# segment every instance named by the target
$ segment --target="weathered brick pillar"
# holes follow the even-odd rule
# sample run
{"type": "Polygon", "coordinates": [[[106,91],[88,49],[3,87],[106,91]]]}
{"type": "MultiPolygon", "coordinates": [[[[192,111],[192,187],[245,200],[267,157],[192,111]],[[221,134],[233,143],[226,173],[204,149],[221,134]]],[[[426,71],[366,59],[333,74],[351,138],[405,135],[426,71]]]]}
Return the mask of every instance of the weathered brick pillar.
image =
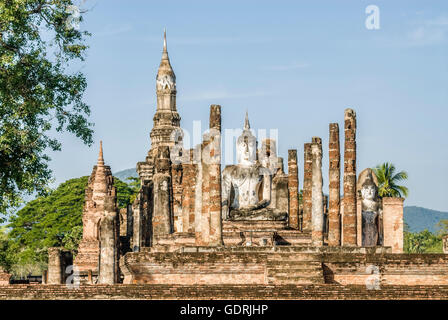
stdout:
{"type": "Polygon", "coordinates": [[[311,143],[304,143],[304,171],[303,194],[303,219],[302,226],[303,224],[302,230],[306,232],[311,232],[311,215],[312,205],[311,200],[312,178],[312,160],[311,147],[311,143]]]}
{"type": "Polygon", "coordinates": [[[313,137],[313,142],[311,146],[312,160],[312,242],[314,246],[323,246],[323,227],[324,223],[323,219],[324,213],[323,193],[322,188],[323,188],[322,165],[322,143],[320,138],[313,137]]]}
{"type": "Polygon", "coordinates": [[[182,197],[183,189],[182,191],[183,169],[182,164],[172,164],[171,168],[172,186],[172,193],[173,197],[172,202],[172,208],[174,225],[174,232],[183,232],[183,227],[182,222],[183,224],[182,213],[182,197]]]}
{"type": "Polygon", "coordinates": [[[382,199],[383,207],[383,232],[384,238],[383,242],[384,246],[392,248],[392,253],[403,253],[403,206],[404,198],[396,198],[386,197],[382,199]]]}
{"type": "Polygon", "coordinates": [[[297,150],[288,150],[288,180],[289,202],[289,226],[294,229],[299,229],[299,209],[298,194],[299,186],[298,175],[297,154],[297,150]]]}
{"type": "Polygon", "coordinates": [[[51,285],[58,284],[62,284],[63,279],[62,262],[61,248],[55,247],[50,247],[52,248],[48,248],[48,279],[47,284],[51,285]]]}
{"type": "Polygon", "coordinates": [[[109,211],[101,218],[100,225],[100,252],[99,267],[98,284],[114,284],[118,282],[119,271],[118,270],[118,241],[117,237],[118,233],[116,221],[117,219],[117,212],[109,211]]]}
{"type": "Polygon", "coordinates": [[[154,242],[156,243],[158,237],[170,234],[173,230],[172,222],[171,205],[170,201],[171,199],[171,182],[170,169],[171,165],[169,155],[169,147],[165,146],[160,146],[156,162],[156,172],[153,178],[154,189],[152,226],[153,228],[153,232],[154,242]]]}
{"type": "Polygon", "coordinates": [[[188,163],[183,163],[183,171],[182,190],[183,194],[182,199],[182,222],[183,232],[194,232],[194,220],[195,198],[195,189],[197,174],[197,165],[193,161],[193,149],[189,150],[190,155],[190,159],[188,163]]]}
{"type": "Polygon", "coordinates": [[[344,159],[344,194],[343,205],[344,207],[342,223],[342,245],[347,246],[357,246],[357,218],[356,214],[357,210],[356,191],[356,114],[354,110],[350,109],[345,109],[345,136],[344,159]]]}
{"type": "Polygon", "coordinates": [[[203,194],[202,190],[203,182],[203,176],[202,159],[201,161],[202,155],[202,144],[198,144],[194,151],[195,156],[194,158],[194,162],[197,163],[197,176],[195,188],[195,195],[194,200],[195,206],[194,210],[195,218],[194,222],[195,242],[196,245],[202,245],[202,234],[201,230],[202,226],[201,224],[202,218],[202,209],[203,203],[202,198],[203,194]]]}
{"type": "Polygon", "coordinates": [[[210,226],[210,241],[209,245],[214,246],[219,246],[223,245],[222,232],[222,215],[221,178],[221,105],[211,105],[210,110],[210,154],[209,177],[209,204],[210,226]]]}
{"type": "Polygon", "coordinates": [[[206,160],[206,155],[210,141],[206,135],[204,135],[203,142],[201,146],[202,155],[201,156],[202,180],[202,205],[199,231],[200,235],[199,245],[205,246],[209,245],[210,237],[210,216],[209,212],[210,196],[210,166],[207,159],[206,160]]]}
{"type": "Polygon", "coordinates": [[[329,219],[328,242],[328,246],[340,246],[341,242],[340,201],[340,153],[339,130],[339,125],[336,123],[331,123],[329,126],[330,135],[329,140],[329,210],[328,215],[329,219]]]}
{"type": "MultiPolygon", "coordinates": [[[[0,267],[0,286],[8,286],[10,281],[11,275],[3,270],[1,266],[0,267]]],[[[45,283],[44,282],[44,275],[46,275],[46,271],[44,269],[44,272],[42,276],[42,284],[47,284],[45,283]]]]}
{"type": "MultiPolygon", "coordinates": [[[[43,285],[47,284],[48,272],[47,270],[43,270],[42,273],[42,283],[43,285]]],[[[0,273],[1,275],[1,271],[0,269],[0,273]]]]}

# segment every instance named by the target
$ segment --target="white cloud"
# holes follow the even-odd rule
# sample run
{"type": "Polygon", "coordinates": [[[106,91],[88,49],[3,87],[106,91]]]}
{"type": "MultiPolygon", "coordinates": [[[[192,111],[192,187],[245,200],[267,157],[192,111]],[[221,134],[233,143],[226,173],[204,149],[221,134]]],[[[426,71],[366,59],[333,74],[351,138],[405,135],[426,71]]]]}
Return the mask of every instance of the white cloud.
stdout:
{"type": "Polygon", "coordinates": [[[425,21],[418,26],[407,34],[408,45],[415,46],[420,46],[433,45],[443,43],[447,39],[448,33],[448,16],[442,14],[441,16],[425,21]]]}

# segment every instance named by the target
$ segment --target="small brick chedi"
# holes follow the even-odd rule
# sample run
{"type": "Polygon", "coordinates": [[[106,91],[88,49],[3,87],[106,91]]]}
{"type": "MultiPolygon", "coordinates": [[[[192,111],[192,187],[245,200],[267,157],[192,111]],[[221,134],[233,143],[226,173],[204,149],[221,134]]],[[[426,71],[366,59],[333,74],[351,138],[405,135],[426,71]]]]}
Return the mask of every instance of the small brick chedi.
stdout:
{"type": "Polygon", "coordinates": [[[340,152],[339,125],[333,122],[329,128],[329,150],[324,150],[321,137],[313,137],[304,145],[303,156],[295,149],[288,150],[287,174],[284,169],[283,158],[277,154],[277,140],[265,139],[259,142],[252,132],[248,114],[242,123],[242,134],[236,139],[237,163],[221,168],[221,113],[226,111],[219,105],[211,105],[209,128],[203,135],[202,143],[189,150],[183,148],[183,137],[176,101],[176,77],[169,59],[165,34],[162,58],[156,79],[157,106],[153,120],[154,124],[150,134],[151,146],[144,161],[136,163],[141,185],[134,203],[122,212],[117,210],[117,199],[110,168],[104,164],[102,145],[86,191],[83,219],[84,234],[74,264],[79,272],[81,283],[115,284],[206,285],[212,284],[247,285],[321,284],[364,285],[372,276],[372,271],[382,285],[448,285],[448,255],[408,255],[403,253],[403,198],[379,198],[376,178],[369,168],[357,175],[356,156],[356,112],[350,108],[346,110],[343,118],[345,131],[344,152],[340,152]],[[323,175],[322,158],[329,156],[329,172],[323,175]],[[303,197],[299,197],[299,175],[303,171],[303,197]],[[323,195],[324,177],[328,177],[329,197],[323,195]]]}

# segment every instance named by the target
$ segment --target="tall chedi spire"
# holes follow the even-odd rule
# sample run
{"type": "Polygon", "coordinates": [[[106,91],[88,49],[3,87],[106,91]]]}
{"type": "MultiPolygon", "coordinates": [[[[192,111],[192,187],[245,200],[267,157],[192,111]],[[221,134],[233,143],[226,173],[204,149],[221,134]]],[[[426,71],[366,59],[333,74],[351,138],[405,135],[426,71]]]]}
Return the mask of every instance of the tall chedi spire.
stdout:
{"type": "Polygon", "coordinates": [[[174,141],[172,135],[173,131],[180,127],[180,117],[177,111],[176,104],[176,77],[170,62],[167,49],[166,30],[164,32],[162,57],[156,79],[157,107],[153,120],[154,120],[154,125],[150,135],[151,141],[151,148],[152,150],[160,146],[174,146],[174,141]]]}

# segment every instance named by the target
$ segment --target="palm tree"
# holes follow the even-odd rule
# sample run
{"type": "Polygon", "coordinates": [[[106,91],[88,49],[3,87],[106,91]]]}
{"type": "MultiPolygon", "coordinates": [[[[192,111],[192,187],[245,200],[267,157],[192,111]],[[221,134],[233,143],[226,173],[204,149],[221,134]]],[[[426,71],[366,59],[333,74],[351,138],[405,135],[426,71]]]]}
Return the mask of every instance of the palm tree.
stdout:
{"type": "Polygon", "coordinates": [[[378,192],[379,196],[384,197],[407,197],[409,192],[408,188],[397,184],[399,182],[408,179],[408,175],[406,171],[401,171],[396,173],[396,167],[391,163],[386,162],[372,169],[378,179],[378,192]]]}

